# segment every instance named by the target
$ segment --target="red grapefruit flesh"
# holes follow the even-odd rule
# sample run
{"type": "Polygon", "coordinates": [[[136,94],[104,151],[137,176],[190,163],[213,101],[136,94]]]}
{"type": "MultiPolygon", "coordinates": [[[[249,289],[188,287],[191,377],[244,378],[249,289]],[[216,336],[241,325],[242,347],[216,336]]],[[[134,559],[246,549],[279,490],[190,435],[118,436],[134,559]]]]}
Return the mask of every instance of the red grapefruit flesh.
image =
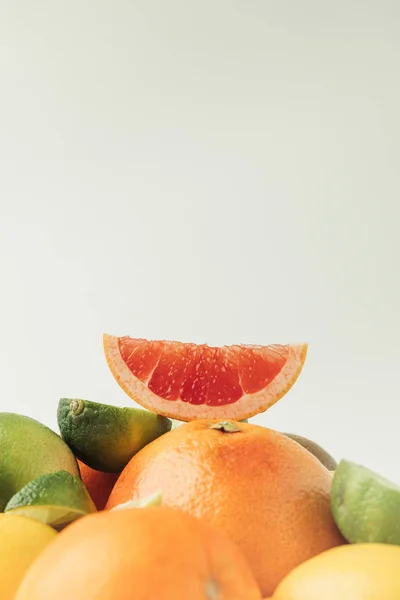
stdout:
{"type": "Polygon", "coordinates": [[[203,418],[227,418],[239,420],[247,418],[264,411],[280,399],[292,386],[301,372],[307,353],[307,344],[257,346],[239,345],[215,347],[170,341],[151,341],[126,337],[118,337],[104,334],[105,355],[110,369],[117,382],[132,399],[142,406],[159,414],[184,421],[203,418]]]}

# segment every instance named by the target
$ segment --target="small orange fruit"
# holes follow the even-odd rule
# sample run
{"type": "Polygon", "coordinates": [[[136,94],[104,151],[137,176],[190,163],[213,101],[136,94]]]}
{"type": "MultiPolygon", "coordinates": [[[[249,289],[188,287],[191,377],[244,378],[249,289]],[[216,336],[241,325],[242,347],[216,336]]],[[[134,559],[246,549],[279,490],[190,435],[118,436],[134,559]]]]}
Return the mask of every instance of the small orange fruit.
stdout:
{"type": "Polygon", "coordinates": [[[87,489],[93,501],[96,506],[97,510],[103,510],[106,504],[111,491],[120,474],[118,473],[108,473],[92,469],[79,460],[77,460],[79,467],[81,478],[87,489]]]}
{"type": "Polygon", "coordinates": [[[293,440],[275,431],[256,425],[231,421],[222,422],[198,420],[186,424],[157,439],[134,456],[122,472],[110,496],[106,508],[111,508],[121,503],[148,496],[160,490],[165,505],[182,509],[194,516],[201,517],[224,530],[239,547],[251,565],[263,594],[270,595],[282,579],[296,566],[324,550],[345,543],[333,520],[330,507],[331,475],[318,459],[293,440]]]}
{"type": "Polygon", "coordinates": [[[103,511],[80,519],[61,532],[52,544],[49,552],[44,551],[27,572],[15,600],[157,600],[213,600],[225,598],[231,600],[261,600],[261,595],[249,565],[236,546],[221,532],[204,521],[190,516],[181,511],[165,507],[149,507],[145,508],[129,508],[108,512],[103,511]]]}

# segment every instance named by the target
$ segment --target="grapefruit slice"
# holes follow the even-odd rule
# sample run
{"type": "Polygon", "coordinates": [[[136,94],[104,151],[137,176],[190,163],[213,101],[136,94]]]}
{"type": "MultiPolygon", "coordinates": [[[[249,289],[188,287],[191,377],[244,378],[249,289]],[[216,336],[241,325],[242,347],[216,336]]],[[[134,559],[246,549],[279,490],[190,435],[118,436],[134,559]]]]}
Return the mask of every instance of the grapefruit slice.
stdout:
{"type": "Polygon", "coordinates": [[[105,334],[103,339],[106,358],[113,376],[128,396],[145,408],[164,416],[185,421],[203,418],[225,418],[241,420],[266,410],[288,392],[301,372],[307,352],[307,344],[258,346],[254,345],[238,345],[215,347],[170,341],[150,341],[140,338],[118,337],[105,334]]]}

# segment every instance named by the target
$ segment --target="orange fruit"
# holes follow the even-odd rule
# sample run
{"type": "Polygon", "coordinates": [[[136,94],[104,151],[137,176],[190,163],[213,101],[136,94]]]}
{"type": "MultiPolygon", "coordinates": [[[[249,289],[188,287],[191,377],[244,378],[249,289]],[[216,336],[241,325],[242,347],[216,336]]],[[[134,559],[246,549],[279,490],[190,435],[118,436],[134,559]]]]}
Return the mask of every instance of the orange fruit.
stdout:
{"type": "Polygon", "coordinates": [[[194,516],[201,517],[224,530],[239,547],[248,560],[264,595],[271,594],[282,579],[296,566],[324,550],[345,543],[333,520],[330,507],[331,474],[318,459],[296,442],[281,433],[256,425],[229,421],[196,420],[186,424],[157,439],[134,456],[122,472],[109,498],[106,509],[128,501],[148,496],[158,491],[162,494],[163,504],[181,509],[194,516]]]}
{"type": "Polygon", "coordinates": [[[151,341],[126,337],[117,337],[104,334],[104,348],[109,367],[116,380],[125,392],[140,405],[159,414],[184,421],[202,418],[233,418],[237,420],[245,419],[265,410],[279,400],[292,386],[301,372],[307,352],[307,344],[258,346],[240,345],[217,347],[169,341],[151,341]]]}
{"type": "Polygon", "coordinates": [[[87,489],[93,501],[96,506],[97,510],[103,510],[113,487],[119,476],[119,473],[108,473],[96,470],[91,468],[79,460],[77,460],[79,467],[81,478],[87,489]]]}
{"type": "Polygon", "coordinates": [[[211,600],[226,598],[230,600],[261,600],[261,595],[251,570],[245,559],[235,545],[221,532],[204,521],[191,517],[183,512],[165,507],[125,508],[114,512],[101,512],[80,519],[61,532],[52,544],[49,552],[44,551],[29,570],[15,600],[156,600],[211,600]]]}

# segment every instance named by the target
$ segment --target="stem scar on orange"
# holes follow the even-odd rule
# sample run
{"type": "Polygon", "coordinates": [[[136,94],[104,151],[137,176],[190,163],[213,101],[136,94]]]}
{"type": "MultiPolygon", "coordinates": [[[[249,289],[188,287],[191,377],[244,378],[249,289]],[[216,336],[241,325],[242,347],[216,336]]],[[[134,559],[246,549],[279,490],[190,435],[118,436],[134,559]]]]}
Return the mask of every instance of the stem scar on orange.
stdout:
{"type": "Polygon", "coordinates": [[[117,337],[105,334],[103,340],[105,353],[108,365],[117,382],[128,395],[140,405],[158,414],[185,421],[202,418],[227,418],[242,420],[264,411],[286,394],[296,381],[303,367],[307,352],[307,344],[257,346],[253,345],[236,345],[216,347],[171,341],[151,341],[126,337],[117,337]]]}

